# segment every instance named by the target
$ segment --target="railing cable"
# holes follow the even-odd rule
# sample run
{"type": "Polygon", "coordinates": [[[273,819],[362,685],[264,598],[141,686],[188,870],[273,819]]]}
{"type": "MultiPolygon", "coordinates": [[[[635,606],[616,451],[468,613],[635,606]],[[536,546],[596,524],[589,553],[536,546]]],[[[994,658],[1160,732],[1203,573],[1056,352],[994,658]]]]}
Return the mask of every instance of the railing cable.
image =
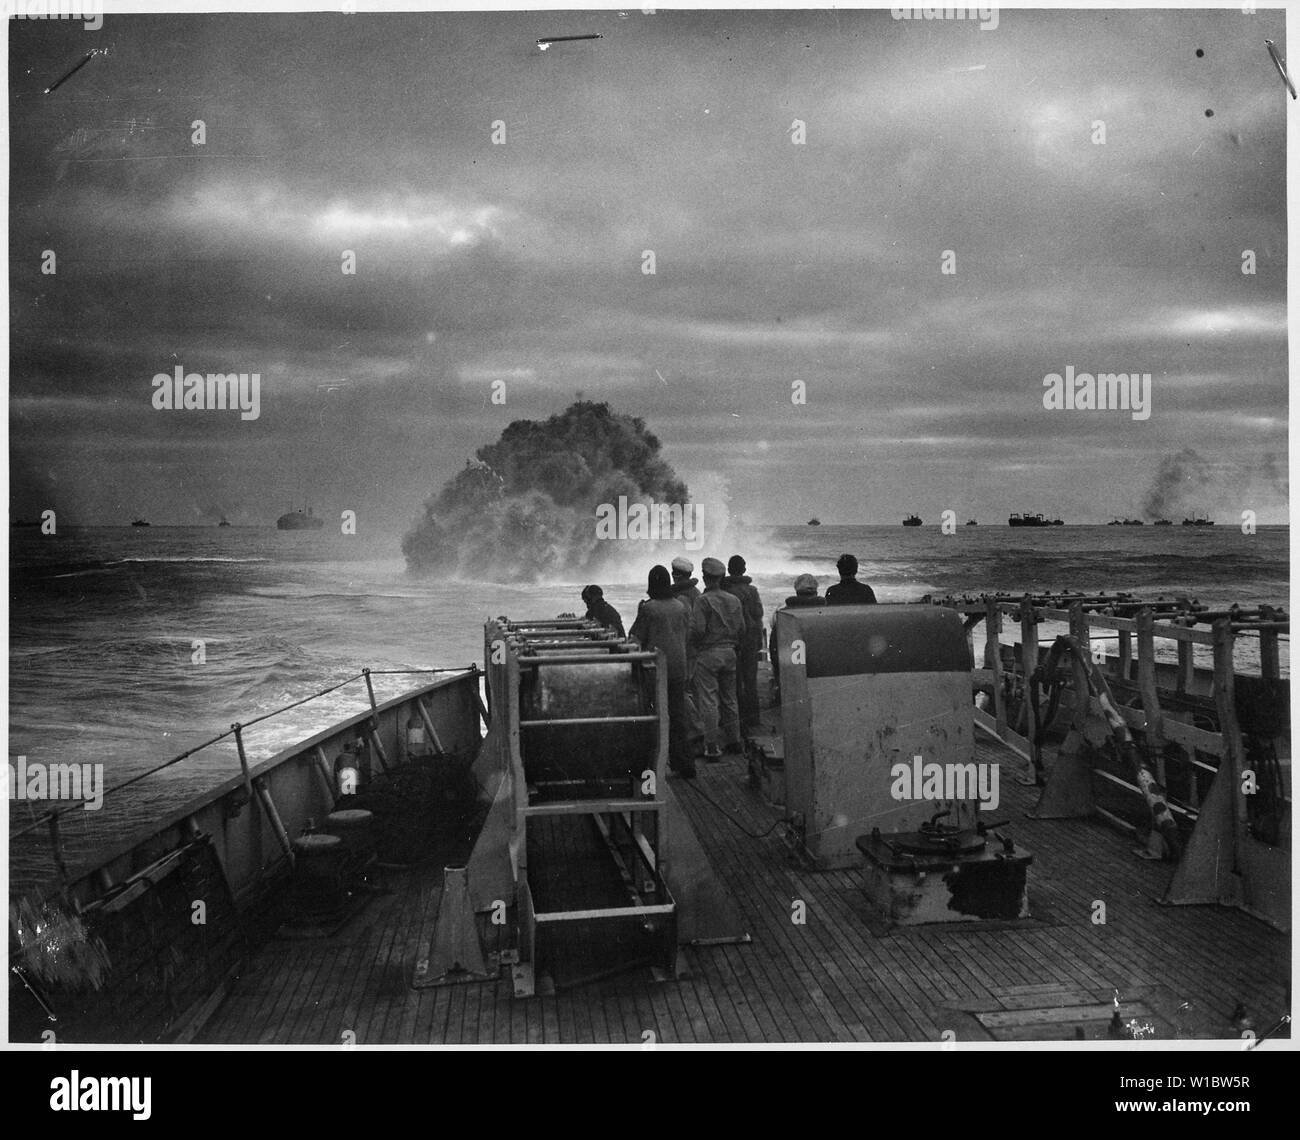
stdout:
{"type": "MultiPolygon", "coordinates": [[[[245,729],[298,707],[362,679],[368,674],[398,675],[415,674],[463,673],[475,670],[476,665],[417,669],[364,670],[335,684],[252,719],[240,723],[156,766],[138,774],[104,791],[103,799],[158,773],[236,734],[236,729],[245,729]]],[[[68,812],[79,809],[81,804],[71,804],[47,812],[27,825],[10,833],[12,839],[52,824],[68,812]]]]}

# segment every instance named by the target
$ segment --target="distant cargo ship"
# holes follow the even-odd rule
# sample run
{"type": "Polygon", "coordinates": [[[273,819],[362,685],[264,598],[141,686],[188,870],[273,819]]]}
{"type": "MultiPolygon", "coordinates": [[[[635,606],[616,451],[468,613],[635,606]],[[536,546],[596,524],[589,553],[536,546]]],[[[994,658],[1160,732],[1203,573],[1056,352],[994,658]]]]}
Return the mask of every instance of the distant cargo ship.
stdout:
{"type": "Polygon", "coordinates": [[[1192,526],[1196,527],[1215,526],[1214,521],[1208,518],[1195,515],[1192,519],[1185,518],[1182,522],[1182,526],[1192,526]]]}
{"type": "Polygon", "coordinates": [[[1011,514],[1008,519],[1008,525],[1012,527],[1035,527],[1058,526],[1064,525],[1063,520],[1059,519],[1048,520],[1040,512],[1032,515],[1011,514]]]}
{"type": "Polygon", "coordinates": [[[279,530],[301,530],[320,529],[323,525],[323,519],[315,517],[312,512],[312,508],[308,507],[305,513],[301,510],[291,511],[279,517],[276,524],[279,530]]]}
{"type": "Polygon", "coordinates": [[[1142,519],[1114,519],[1106,525],[1111,526],[1140,526],[1145,525],[1142,519]]]}
{"type": "Polygon", "coordinates": [[[977,520],[972,518],[967,520],[965,524],[967,526],[975,526],[979,525],[977,520]]]}
{"type": "Polygon", "coordinates": [[[147,527],[151,525],[148,521],[141,519],[135,519],[130,525],[134,527],[147,527]]]}
{"type": "Polygon", "coordinates": [[[820,519],[814,517],[808,521],[807,525],[812,526],[818,526],[822,525],[820,519]]]}
{"type": "Polygon", "coordinates": [[[1151,525],[1158,526],[1169,526],[1173,525],[1172,521],[1167,519],[1162,518],[1157,520],[1151,525]]]}
{"type": "Polygon", "coordinates": [[[922,521],[919,516],[914,515],[910,515],[904,520],[902,525],[909,527],[918,527],[922,525],[922,521]]]}
{"type": "Polygon", "coordinates": [[[223,515],[218,523],[218,527],[228,527],[232,525],[223,515]]]}

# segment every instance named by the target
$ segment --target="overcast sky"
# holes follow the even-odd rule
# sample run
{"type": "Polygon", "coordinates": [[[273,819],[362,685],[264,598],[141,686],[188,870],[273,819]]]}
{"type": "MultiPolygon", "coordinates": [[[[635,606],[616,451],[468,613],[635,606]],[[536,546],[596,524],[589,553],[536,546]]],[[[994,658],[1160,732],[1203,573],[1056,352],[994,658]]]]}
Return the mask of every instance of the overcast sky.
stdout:
{"type": "Polygon", "coordinates": [[[1001,12],[996,31],[971,22],[894,21],[888,12],[467,14],[107,17],[100,32],[67,22],[10,22],[12,512],[30,515],[52,504],[71,522],[273,521],[292,501],[399,535],[429,494],[512,419],[546,417],[582,395],[644,418],[687,484],[729,486],[733,511],[761,522],[896,522],[913,510],[931,523],[945,507],[988,522],[1025,508],[1083,522],[1136,513],[1163,457],[1193,447],[1215,474],[1185,505],[1286,521],[1285,90],[1262,41],[1286,42],[1281,14],[1228,12],[1001,12]],[[180,364],[188,371],[260,373],[261,416],[153,410],[151,378],[180,364]],[[1151,373],[1151,416],[1044,409],[1043,376],[1065,370],[1151,373]],[[96,47],[109,47],[49,96],[41,91],[96,47]],[[591,32],[604,38],[537,49],[538,36],[591,32]],[[356,250],[357,274],[341,273],[342,250],[356,250]],[[493,380],[505,380],[506,406],[490,403],[493,380]],[[45,249],[56,251],[57,274],[40,273],[45,249]],[[793,380],[807,383],[806,405],[791,403],[793,380]],[[191,145],[191,123],[202,119],[207,145],[191,145]],[[940,273],[944,250],[955,252],[956,274],[940,273]],[[1257,273],[1241,273],[1244,250],[1254,250],[1257,273]]]}

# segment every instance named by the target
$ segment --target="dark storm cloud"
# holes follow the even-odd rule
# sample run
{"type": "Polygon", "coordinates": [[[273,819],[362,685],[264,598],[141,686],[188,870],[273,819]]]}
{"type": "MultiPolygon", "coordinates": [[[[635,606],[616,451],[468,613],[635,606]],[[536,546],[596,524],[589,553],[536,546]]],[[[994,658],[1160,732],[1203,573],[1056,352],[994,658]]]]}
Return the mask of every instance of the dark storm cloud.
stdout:
{"type": "MultiPolygon", "coordinates": [[[[1033,467],[1044,510],[1094,518],[1117,511],[1113,458],[1124,457],[1139,498],[1163,458],[1191,445],[1202,455],[1286,451],[1284,92],[1259,41],[1282,32],[1273,12],[1004,12],[996,32],[961,23],[895,21],[885,12],[214,16],[112,18],[112,49],[49,98],[38,93],[82,45],[76,30],[38,21],[11,26],[11,391],[25,464],[58,473],[57,489],[77,512],[132,511],[122,492],[137,483],[159,499],[154,516],[194,510],[147,472],[230,458],[205,502],[256,502],[248,488],[277,486],[297,454],[304,479],[401,529],[428,494],[513,418],[553,415],[578,393],[645,419],[688,484],[705,471],[733,480],[735,505],[759,518],[892,519],[902,501],[1002,510],[1005,470],[1033,467]],[[151,411],[149,379],[181,363],[187,370],[261,372],[265,411],[256,423],[151,411]],[[1042,405],[1042,377],[1065,369],[1151,372],[1154,414],[1142,424],[1120,414],[1048,412],[1042,405]],[[602,40],[536,51],[535,37],[562,24],[603,33],[602,40]],[[85,442],[96,420],[95,463],[51,460],[70,439],[85,442]],[[42,250],[58,252],[58,275],[41,274],[42,250]],[[495,380],[510,392],[505,410],[488,401],[495,380]],[[356,275],[340,273],[342,250],[356,251],[356,275]],[[202,119],[208,144],[191,146],[191,123],[202,119]],[[791,382],[807,384],[807,405],[791,404],[791,382]],[[791,144],[793,120],[806,123],[807,145],[791,144]],[[943,251],[955,251],[957,274],[940,274],[943,251]],[[1257,273],[1241,274],[1243,250],[1254,250],[1257,273]],[[645,249],[655,250],[656,275],[640,272],[645,249]]],[[[1282,492],[1267,479],[1266,511],[1284,511],[1282,492]]]]}

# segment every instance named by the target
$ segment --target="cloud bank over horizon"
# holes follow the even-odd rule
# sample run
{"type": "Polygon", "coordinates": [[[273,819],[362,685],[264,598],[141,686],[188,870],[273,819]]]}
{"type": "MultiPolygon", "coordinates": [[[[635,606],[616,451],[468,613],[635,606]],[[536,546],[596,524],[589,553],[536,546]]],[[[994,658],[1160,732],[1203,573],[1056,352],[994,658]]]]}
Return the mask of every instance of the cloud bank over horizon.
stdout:
{"type": "Polygon", "coordinates": [[[1260,41],[1284,36],[1282,14],[1268,11],[1006,11],[991,32],[962,21],[898,21],[883,11],[107,16],[99,33],[65,22],[11,21],[11,511],[28,515],[52,505],[71,521],[273,521],[291,499],[325,513],[356,509],[361,529],[401,536],[431,495],[516,419],[547,419],[582,398],[644,420],[687,485],[725,484],[733,517],[761,522],[896,522],[909,512],[995,519],[1023,509],[1084,521],[1141,513],[1158,486],[1171,509],[1256,510],[1262,523],[1287,521],[1285,91],[1260,41]],[[184,370],[261,374],[261,416],[153,411],[151,376],[184,370]],[[1044,408],[1042,378],[1065,370],[1151,374],[1152,415],[1044,408]],[[113,45],[48,97],[40,92],[91,46],[113,45]],[[603,39],[536,49],[536,37],[561,28],[602,33],[603,39]],[[1169,472],[1183,472],[1189,500],[1180,508],[1169,472]]]}

